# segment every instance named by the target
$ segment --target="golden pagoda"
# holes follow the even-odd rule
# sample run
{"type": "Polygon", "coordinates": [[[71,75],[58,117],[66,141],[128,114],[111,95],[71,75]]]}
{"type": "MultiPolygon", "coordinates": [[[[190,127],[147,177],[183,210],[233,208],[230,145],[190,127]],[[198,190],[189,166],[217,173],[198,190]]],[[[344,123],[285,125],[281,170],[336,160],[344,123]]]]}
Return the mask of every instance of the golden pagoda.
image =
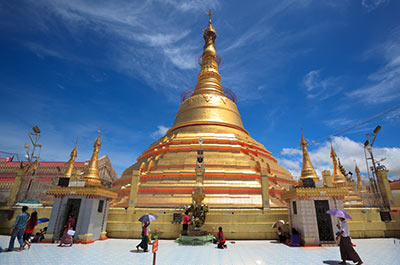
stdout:
{"type": "Polygon", "coordinates": [[[331,145],[331,153],[330,155],[332,159],[333,169],[332,178],[332,182],[334,186],[337,186],[339,184],[345,183],[347,179],[346,178],[343,174],[338,164],[337,157],[336,153],[333,147],[332,142],[331,145]]]}
{"type": "Polygon", "coordinates": [[[99,176],[98,167],[98,157],[99,149],[101,146],[100,132],[99,130],[99,134],[96,140],[93,145],[94,149],[93,153],[88,165],[85,169],[82,179],[86,182],[87,185],[100,186],[101,186],[101,181],[99,176]]]}
{"type": "Polygon", "coordinates": [[[204,203],[212,207],[259,207],[263,205],[261,181],[261,172],[265,171],[268,174],[271,206],[283,206],[284,202],[280,198],[280,194],[291,185],[296,184],[289,171],[278,164],[277,160],[264,146],[253,139],[244,127],[235,102],[226,95],[221,84],[221,77],[218,71],[218,63],[215,45],[217,34],[212,24],[210,10],[208,27],[204,30],[203,35],[205,42],[201,59],[201,68],[194,91],[187,99],[183,100],[177,114],[173,125],[166,134],[145,150],[135,163],[124,171],[120,179],[114,182],[113,190],[119,192],[119,198],[113,202],[113,206],[127,207],[128,202],[136,207],[177,207],[190,204],[192,200],[191,195],[196,185],[196,158],[197,150],[202,149],[204,153],[204,166],[205,170],[203,184],[205,195],[204,203]],[[134,195],[135,199],[129,201],[126,197],[134,195]]]}
{"type": "Polygon", "coordinates": [[[355,184],[354,181],[348,180],[344,174],[343,172],[345,172],[344,168],[341,166],[340,161],[331,143],[331,155],[333,166],[332,182],[334,187],[342,187],[346,189],[347,190],[347,194],[343,200],[345,208],[346,207],[359,206],[363,206],[364,204],[360,196],[357,192],[357,189],[355,184]]]}
{"type": "Polygon", "coordinates": [[[301,133],[301,140],[300,144],[302,148],[303,158],[303,162],[300,180],[302,183],[303,179],[310,178],[311,178],[315,181],[313,182],[318,182],[319,180],[319,178],[316,173],[312,165],[307,148],[307,143],[304,137],[303,132],[302,130],[301,133]]]}
{"type": "Polygon", "coordinates": [[[68,160],[65,164],[66,169],[64,175],[65,178],[71,178],[71,177],[73,173],[74,166],[75,160],[77,156],[77,144],[76,142],[74,148],[71,152],[69,162],[68,160]]]}

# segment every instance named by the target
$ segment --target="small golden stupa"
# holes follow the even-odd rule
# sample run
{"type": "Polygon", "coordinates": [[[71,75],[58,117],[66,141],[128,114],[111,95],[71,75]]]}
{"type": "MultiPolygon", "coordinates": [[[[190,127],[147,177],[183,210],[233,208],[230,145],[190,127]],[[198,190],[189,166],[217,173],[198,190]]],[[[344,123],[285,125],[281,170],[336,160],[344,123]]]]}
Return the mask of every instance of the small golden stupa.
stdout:
{"type": "Polygon", "coordinates": [[[71,151],[70,158],[65,164],[66,169],[63,177],[67,178],[71,178],[71,177],[73,174],[75,160],[77,156],[77,142],[76,142],[73,150],[71,151]]]}
{"type": "Polygon", "coordinates": [[[70,159],[65,164],[66,170],[63,176],[65,178],[69,178],[69,183],[68,187],[59,186],[55,186],[49,189],[47,194],[52,195],[62,195],[75,194],[79,195],[84,194],[88,195],[90,194],[102,196],[109,198],[115,199],[117,196],[117,194],[107,189],[102,185],[98,170],[98,155],[101,144],[100,132],[94,144],[94,150],[91,158],[82,176],[79,175],[80,172],[74,169],[74,163],[77,156],[77,148],[76,144],[70,155],[70,159]]]}
{"type": "Polygon", "coordinates": [[[113,190],[119,192],[119,198],[113,202],[113,206],[127,207],[127,198],[131,192],[136,195],[135,200],[130,202],[131,207],[133,203],[137,207],[177,207],[189,204],[192,200],[191,195],[196,185],[196,175],[195,170],[196,152],[200,147],[204,152],[204,191],[206,195],[204,203],[212,207],[262,207],[263,203],[262,199],[261,172],[266,171],[270,179],[270,206],[283,206],[284,202],[280,198],[280,194],[296,183],[288,170],[279,165],[276,158],[266,148],[251,137],[249,133],[244,127],[235,102],[227,96],[221,84],[221,77],[218,71],[218,63],[215,45],[217,34],[212,24],[211,12],[208,12],[209,18],[208,27],[204,30],[203,35],[205,44],[201,58],[201,69],[197,79],[197,83],[191,96],[183,100],[177,114],[173,125],[162,138],[158,140],[142,153],[135,163],[124,171],[120,179],[114,182],[113,190]],[[126,187],[131,183],[135,184],[131,187],[126,187]],[[204,140],[199,145],[199,138],[204,140]]]}
{"type": "Polygon", "coordinates": [[[313,182],[318,182],[319,180],[319,178],[316,173],[312,165],[307,148],[307,143],[304,137],[303,132],[302,130],[301,133],[301,140],[300,144],[302,148],[303,158],[303,162],[301,174],[300,179],[301,184],[303,180],[307,178],[311,178],[315,181],[313,182]]]}
{"type": "Polygon", "coordinates": [[[343,200],[345,208],[346,207],[359,206],[363,206],[364,204],[359,194],[357,194],[357,188],[354,182],[349,179],[344,175],[345,171],[343,167],[340,164],[340,159],[338,163],[338,158],[336,153],[331,142],[331,155],[333,167],[332,179],[332,183],[334,187],[342,187],[346,189],[347,190],[347,194],[343,200]]]}
{"type": "Polygon", "coordinates": [[[96,140],[93,145],[94,149],[92,156],[89,162],[88,167],[86,167],[84,173],[82,177],[83,180],[86,181],[87,185],[94,186],[101,186],[101,181],[99,176],[98,167],[98,157],[99,149],[101,146],[100,132],[99,130],[99,134],[96,140]]]}

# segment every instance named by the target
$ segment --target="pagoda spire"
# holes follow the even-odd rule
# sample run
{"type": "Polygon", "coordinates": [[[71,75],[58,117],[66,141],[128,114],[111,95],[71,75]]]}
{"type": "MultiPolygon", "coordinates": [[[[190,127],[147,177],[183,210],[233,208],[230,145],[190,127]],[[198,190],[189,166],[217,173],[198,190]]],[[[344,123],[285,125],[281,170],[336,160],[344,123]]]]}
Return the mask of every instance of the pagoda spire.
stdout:
{"type": "Polygon", "coordinates": [[[360,171],[356,162],[355,163],[355,170],[357,178],[357,185],[358,187],[362,186],[362,182],[361,178],[360,171]]]}
{"type": "Polygon", "coordinates": [[[341,171],[337,161],[337,156],[332,144],[332,141],[331,143],[331,152],[330,157],[331,155],[333,165],[332,182],[334,185],[347,182],[346,181],[346,178],[341,171]]]}
{"type": "Polygon", "coordinates": [[[216,30],[213,28],[212,21],[212,13],[211,9],[206,13],[209,17],[209,22],[208,27],[204,30],[203,35],[205,43],[203,50],[201,61],[201,69],[197,79],[198,81],[193,95],[202,94],[210,94],[225,95],[221,83],[221,77],[218,71],[217,53],[215,47],[215,40],[217,36],[216,30]]]}
{"type": "Polygon", "coordinates": [[[89,162],[88,166],[86,167],[83,175],[82,178],[86,181],[87,185],[101,186],[101,181],[99,176],[98,167],[98,156],[99,150],[101,146],[101,132],[99,129],[99,134],[96,140],[93,145],[94,149],[91,159],[89,162]]]}
{"type": "Polygon", "coordinates": [[[319,179],[312,165],[307,148],[307,143],[305,139],[303,134],[303,130],[301,128],[301,139],[300,146],[302,147],[303,159],[303,164],[300,179],[300,181],[307,178],[312,178],[314,181],[315,182],[319,181],[319,179]]]}
{"type": "Polygon", "coordinates": [[[65,179],[66,178],[70,178],[72,174],[76,157],[77,157],[77,140],[76,140],[74,148],[71,153],[70,156],[70,158],[68,162],[66,162],[64,166],[66,166],[66,170],[64,174],[65,179]]]}

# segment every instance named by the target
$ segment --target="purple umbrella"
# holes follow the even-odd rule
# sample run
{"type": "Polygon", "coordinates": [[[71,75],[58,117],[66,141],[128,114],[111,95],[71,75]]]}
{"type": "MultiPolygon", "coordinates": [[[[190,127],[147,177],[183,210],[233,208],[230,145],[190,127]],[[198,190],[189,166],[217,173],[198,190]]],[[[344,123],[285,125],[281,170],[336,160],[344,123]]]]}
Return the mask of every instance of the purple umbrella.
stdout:
{"type": "Polygon", "coordinates": [[[334,216],[346,219],[352,219],[350,215],[343,210],[337,209],[331,209],[326,212],[326,213],[334,216]]]}
{"type": "Polygon", "coordinates": [[[157,215],[151,214],[147,214],[143,215],[143,216],[139,218],[139,221],[143,223],[146,222],[150,222],[155,221],[158,217],[157,215]]]}

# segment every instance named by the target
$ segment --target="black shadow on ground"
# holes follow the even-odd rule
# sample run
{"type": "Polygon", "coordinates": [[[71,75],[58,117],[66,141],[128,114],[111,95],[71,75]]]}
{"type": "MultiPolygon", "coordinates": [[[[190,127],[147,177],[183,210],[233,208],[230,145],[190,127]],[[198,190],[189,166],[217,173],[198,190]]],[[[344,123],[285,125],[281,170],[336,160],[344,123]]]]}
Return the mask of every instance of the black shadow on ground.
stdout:
{"type": "Polygon", "coordinates": [[[340,261],[329,260],[325,260],[324,262],[323,260],[323,264],[336,265],[338,265],[340,261]]]}

